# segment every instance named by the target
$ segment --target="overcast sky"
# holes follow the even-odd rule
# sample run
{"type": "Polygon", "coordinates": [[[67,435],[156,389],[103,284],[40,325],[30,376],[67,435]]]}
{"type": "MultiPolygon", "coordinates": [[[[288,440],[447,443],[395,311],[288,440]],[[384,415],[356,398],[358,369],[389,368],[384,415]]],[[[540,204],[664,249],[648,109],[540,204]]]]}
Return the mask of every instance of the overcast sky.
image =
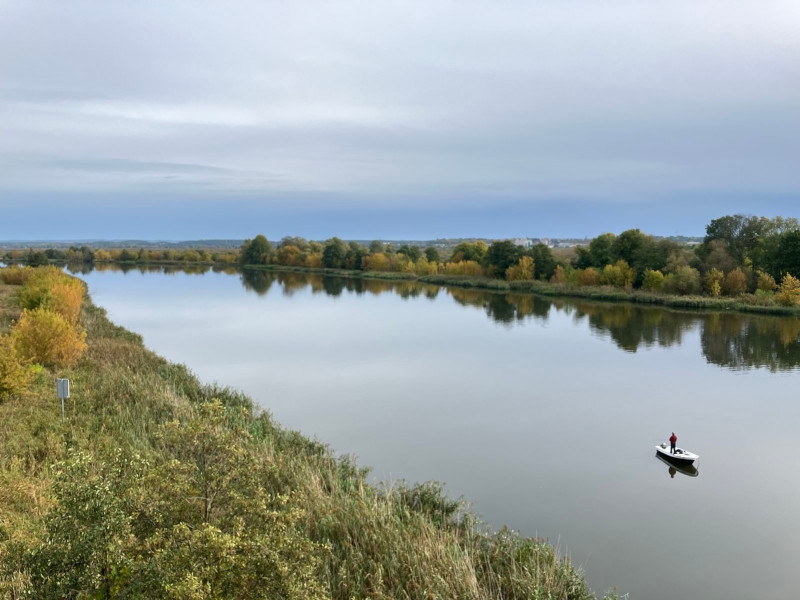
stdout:
{"type": "Polygon", "coordinates": [[[733,212],[800,217],[800,1],[521,1],[302,1],[269,2],[0,0],[0,239],[179,239],[298,235],[310,237],[393,238],[544,236],[590,236],[637,226],[651,233],[701,235],[709,219],[733,212]]]}

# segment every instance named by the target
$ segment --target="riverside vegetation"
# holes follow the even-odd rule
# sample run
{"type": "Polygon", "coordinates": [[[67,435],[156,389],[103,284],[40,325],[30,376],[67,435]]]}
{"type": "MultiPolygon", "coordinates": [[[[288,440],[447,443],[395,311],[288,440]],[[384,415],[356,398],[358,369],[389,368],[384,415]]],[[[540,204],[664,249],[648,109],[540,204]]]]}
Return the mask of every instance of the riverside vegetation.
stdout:
{"type": "Polygon", "coordinates": [[[378,487],[367,484],[366,471],[347,458],[335,459],[324,445],[282,428],[239,392],[201,384],[184,366],[172,364],[144,348],[141,337],[113,324],[86,296],[83,284],[52,267],[0,269],[0,463],[0,596],[15,599],[161,598],[190,599],[259,598],[460,598],[489,599],[540,598],[584,600],[593,597],[580,572],[544,541],[520,537],[507,529],[492,534],[435,483],[378,487]],[[70,377],[74,389],[63,424],[54,395],[54,377],[70,377]]]}
{"type": "Polygon", "coordinates": [[[398,248],[375,240],[368,248],[355,242],[347,243],[334,237],[324,243],[286,236],[275,248],[262,234],[244,242],[240,252],[214,252],[207,250],[92,250],[88,247],[24,254],[18,251],[6,252],[6,259],[25,259],[32,264],[44,264],[53,259],[81,262],[159,263],[241,265],[251,268],[289,269],[338,274],[354,277],[415,279],[434,284],[542,294],[576,296],[606,300],[620,300],[689,308],[704,308],[790,314],[800,314],[800,222],[794,218],[729,215],[710,221],[703,243],[693,248],[665,239],[658,240],[635,229],[597,236],[585,247],[577,246],[573,256],[557,258],[544,243],[525,249],[509,241],[461,243],[445,258],[435,246],[424,249],[406,243],[398,248]]]}

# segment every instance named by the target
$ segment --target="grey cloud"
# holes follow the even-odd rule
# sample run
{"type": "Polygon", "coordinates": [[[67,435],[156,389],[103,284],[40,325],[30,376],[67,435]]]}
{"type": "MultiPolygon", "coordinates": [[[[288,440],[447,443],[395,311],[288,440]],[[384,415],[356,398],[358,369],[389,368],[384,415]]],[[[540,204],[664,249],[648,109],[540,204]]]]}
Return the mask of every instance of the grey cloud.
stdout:
{"type": "Polygon", "coordinates": [[[13,155],[48,156],[47,160],[0,164],[0,189],[126,189],[131,185],[209,187],[224,192],[329,192],[346,194],[365,203],[454,204],[463,193],[490,206],[498,196],[537,199],[573,195],[587,199],[636,201],[686,191],[799,193],[800,185],[791,157],[800,155],[800,11],[796,2],[577,2],[361,2],[169,2],[9,2],[0,9],[0,162],[13,155]]]}

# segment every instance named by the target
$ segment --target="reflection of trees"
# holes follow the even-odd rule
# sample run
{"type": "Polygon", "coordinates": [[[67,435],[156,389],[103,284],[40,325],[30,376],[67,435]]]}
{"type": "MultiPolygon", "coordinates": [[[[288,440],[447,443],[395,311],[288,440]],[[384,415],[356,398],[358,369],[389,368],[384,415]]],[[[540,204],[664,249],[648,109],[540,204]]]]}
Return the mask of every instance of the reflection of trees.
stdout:
{"type": "MultiPolygon", "coordinates": [[[[593,331],[605,334],[622,350],[633,353],[641,347],[661,346],[666,347],[682,343],[685,332],[700,326],[703,354],[710,363],[736,369],[766,367],[773,371],[790,369],[800,365],[800,319],[723,313],[701,314],[624,304],[608,304],[584,302],[561,298],[552,300],[533,295],[492,293],[484,290],[454,287],[444,289],[458,304],[479,309],[496,322],[509,326],[529,318],[546,321],[553,310],[572,316],[576,322],[586,321],[593,331]]],[[[410,281],[395,281],[371,279],[356,279],[291,272],[276,272],[245,270],[241,276],[244,287],[264,295],[276,279],[286,295],[291,295],[296,290],[310,285],[311,291],[338,297],[346,291],[349,295],[394,293],[405,299],[420,297],[436,298],[442,287],[410,281]]],[[[114,265],[116,271],[125,267],[114,265]]]]}
{"type": "Polygon", "coordinates": [[[705,317],[701,340],[703,354],[710,363],[738,370],[756,367],[766,367],[772,372],[791,369],[800,365],[800,318],[748,316],[732,314],[714,314],[705,317]]]}
{"type": "Polygon", "coordinates": [[[575,320],[587,319],[592,330],[608,334],[622,350],[634,353],[641,346],[649,347],[655,345],[666,347],[682,342],[683,333],[693,328],[698,320],[696,315],[654,308],[643,308],[628,304],[615,304],[605,305],[586,303],[576,303],[575,320]]]}
{"type": "Polygon", "coordinates": [[[547,320],[551,305],[551,301],[536,296],[524,294],[499,294],[476,289],[462,288],[449,288],[448,292],[456,302],[464,306],[471,306],[484,309],[487,315],[494,320],[501,323],[508,324],[523,320],[527,317],[531,316],[537,319],[547,320]]]}
{"type": "Polygon", "coordinates": [[[275,278],[273,275],[265,271],[246,269],[241,272],[240,280],[241,279],[243,286],[246,290],[256,292],[259,296],[267,294],[275,278]]]}

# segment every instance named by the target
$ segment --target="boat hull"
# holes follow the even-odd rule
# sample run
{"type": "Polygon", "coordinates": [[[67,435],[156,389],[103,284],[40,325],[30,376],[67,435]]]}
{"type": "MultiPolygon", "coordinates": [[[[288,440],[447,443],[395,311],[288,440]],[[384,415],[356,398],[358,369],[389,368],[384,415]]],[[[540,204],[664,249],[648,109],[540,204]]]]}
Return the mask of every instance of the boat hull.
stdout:
{"type": "Polygon", "coordinates": [[[660,446],[656,446],[656,450],[659,455],[679,464],[689,465],[695,462],[700,456],[676,447],[676,452],[672,453],[669,447],[665,448],[659,445],[660,446]]]}

